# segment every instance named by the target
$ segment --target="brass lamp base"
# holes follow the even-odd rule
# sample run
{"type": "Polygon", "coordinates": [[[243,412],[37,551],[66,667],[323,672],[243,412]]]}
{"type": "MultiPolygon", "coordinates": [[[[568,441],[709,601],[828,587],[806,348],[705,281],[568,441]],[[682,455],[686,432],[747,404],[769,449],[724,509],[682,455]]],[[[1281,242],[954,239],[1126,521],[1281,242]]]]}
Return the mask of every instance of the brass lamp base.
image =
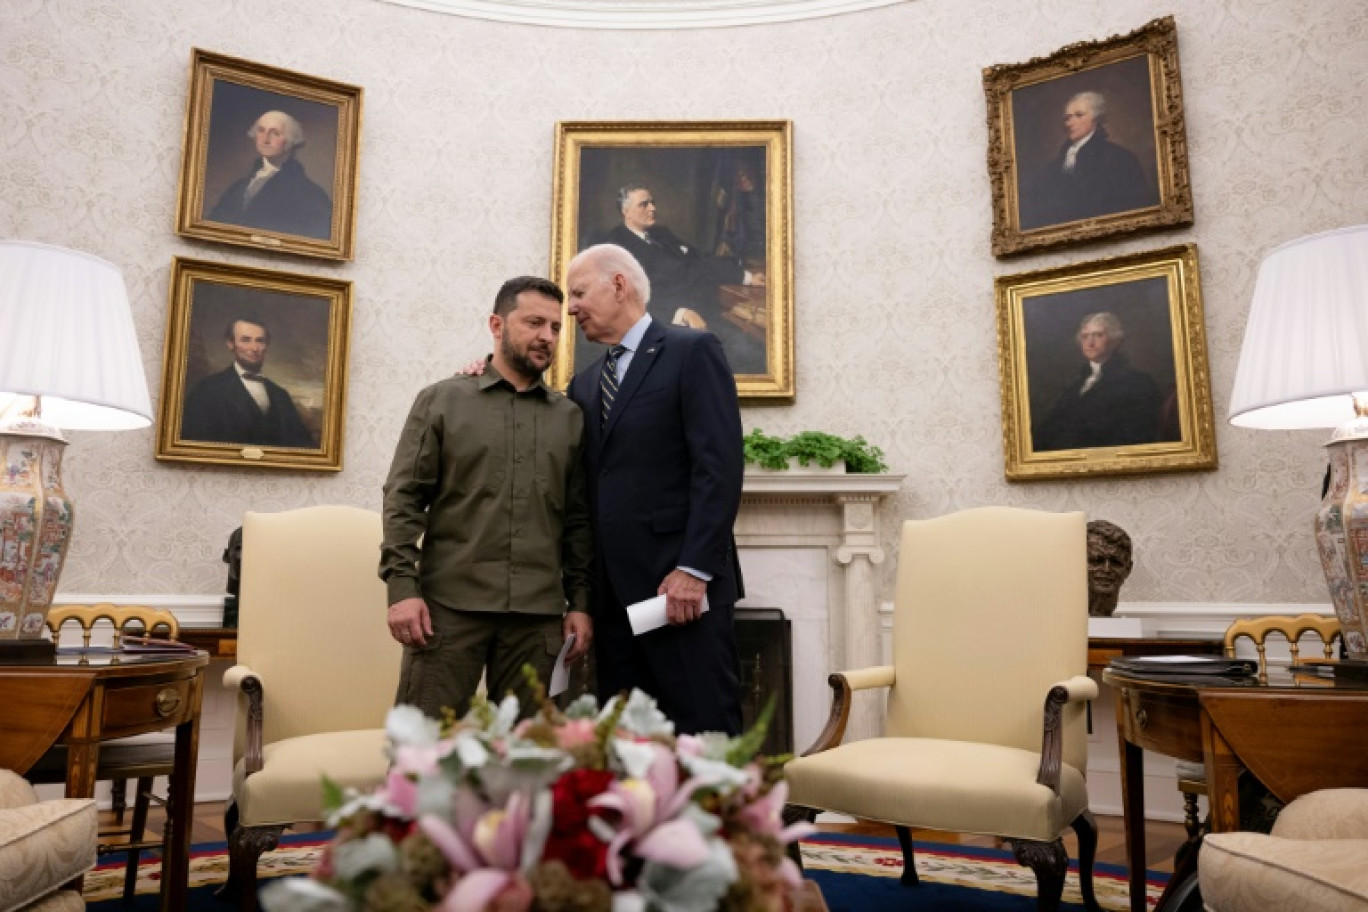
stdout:
{"type": "Polygon", "coordinates": [[[53,641],[45,639],[33,640],[0,640],[0,666],[29,665],[50,665],[54,661],[56,645],[53,641]]]}

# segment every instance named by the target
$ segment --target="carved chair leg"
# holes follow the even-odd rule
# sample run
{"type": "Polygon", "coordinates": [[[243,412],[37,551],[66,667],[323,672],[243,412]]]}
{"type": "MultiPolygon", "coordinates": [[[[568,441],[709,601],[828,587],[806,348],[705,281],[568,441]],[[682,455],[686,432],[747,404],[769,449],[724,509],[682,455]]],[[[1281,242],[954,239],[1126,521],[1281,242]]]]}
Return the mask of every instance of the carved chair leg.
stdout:
{"type": "MultiPolygon", "coordinates": [[[[790,804],[786,804],[782,811],[782,819],[785,827],[800,822],[814,823],[818,813],[817,810],[790,804]]],[[[788,844],[786,851],[788,856],[798,867],[801,872],[803,868],[800,846],[798,840],[788,844]]]]}
{"type": "Polygon", "coordinates": [[[1057,912],[1061,900],[1068,860],[1062,839],[1057,839],[1051,842],[1028,840],[1013,840],[1014,855],[1018,863],[1031,868],[1035,874],[1037,882],[1037,912],[1057,912]]]}
{"type": "Polygon", "coordinates": [[[252,827],[239,826],[233,830],[228,839],[229,855],[229,879],[216,895],[227,898],[232,896],[229,886],[230,882],[237,893],[237,905],[239,912],[259,912],[257,874],[257,867],[261,854],[277,847],[284,825],[252,827]]]}
{"type": "Polygon", "coordinates": [[[920,883],[915,866],[914,845],[910,829],[904,826],[896,826],[895,829],[904,860],[904,870],[899,881],[905,886],[916,886],[920,883]]]}
{"type": "MultiPolygon", "coordinates": [[[[150,794],[154,781],[152,777],[142,777],[135,782],[134,807],[128,839],[130,843],[135,845],[143,841],[150,802],[150,794]]],[[[123,898],[125,903],[134,902],[141,849],[131,847],[128,851],[126,865],[123,898]]]]}
{"type": "Polygon", "coordinates": [[[1098,840],[1098,830],[1095,818],[1089,810],[1084,810],[1071,824],[1078,838],[1079,852],[1079,872],[1080,888],[1085,908],[1089,912],[1103,912],[1095,896],[1093,876],[1098,840]]]}
{"type": "Polygon", "coordinates": [[[126,793],[127,779],[112,779],[110,783],[110,791],[111,805],[116,825],[122,827],[126,808],[126,793]]]}
{"type": "Polygon", "coordinates": [[[1184,807],[1184,827],[1189,841],[1196,840],[1201,832],[1201,822],[1198,797],[1194,792],[1186,791],[1183,793],[1184,807]]]}

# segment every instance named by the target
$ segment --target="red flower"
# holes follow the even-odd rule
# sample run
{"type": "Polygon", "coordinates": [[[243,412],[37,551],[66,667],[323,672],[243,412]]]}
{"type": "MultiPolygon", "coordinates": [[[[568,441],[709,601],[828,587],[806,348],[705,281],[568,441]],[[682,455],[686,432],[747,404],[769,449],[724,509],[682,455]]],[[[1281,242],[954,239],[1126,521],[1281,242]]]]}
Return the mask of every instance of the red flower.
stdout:
{"type": "Polygon", "coordinates": [[[594,812],[587,805],[588,800],[606,791],[614,778],[611,772],[601,770],[575,769],[563,774],[552,786],[553,802],[553,824],[544,849],[543,860],[560,860],[575,877],[582,880],[604,878],[606,874],[606,844],[588,830],[587,821],[594,812]]]}

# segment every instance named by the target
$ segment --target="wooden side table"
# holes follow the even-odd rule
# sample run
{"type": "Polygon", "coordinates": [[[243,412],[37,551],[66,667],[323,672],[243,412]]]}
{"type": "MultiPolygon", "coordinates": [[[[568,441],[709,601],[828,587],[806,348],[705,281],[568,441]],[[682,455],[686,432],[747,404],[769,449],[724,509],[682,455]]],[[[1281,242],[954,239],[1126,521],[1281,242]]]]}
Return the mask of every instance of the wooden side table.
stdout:
{"type": "MultiPolygon", "coordinates": [[[[1117,690],[1117,724],[1121,755],[1122,793],[1132,912],[1146,912],[1143,750],[1206,764],[1212,833],[1239,828],[1237,776],[1242,769],[1252,770],[1283,802],[1320,788],[1368,786],[1368,755],[1360,749],[1361,733],[1368,725],[1368,689],[1341,682],[1301,678],[1286,674],[1271,675],[1269,683],[1232,683],[1221,678],[1169,680],[1112,670],[1104,672],[1104,680],[1117,690]]],[[[1180,869],[1170,881],[1170,890],[1181,881],[1180,869]]]]}
{"type": "Polygon", "coordinates": [[[173,728],[175,732],[174,772],[171,777],[160,900],[162,912],[178,912],[186,907],[189,855],[204,670],[210,657],[202,652],[172,656],[91,652],[70,654],[59,653],[49,665],[0,665],[0,706],[5,706],[5,726],[0,738],[0,765],[23,775],[53,744],[65,744],[68,749],[66,797],[88,798],[94,795],[100,743],[105,740],[173,728]]]}

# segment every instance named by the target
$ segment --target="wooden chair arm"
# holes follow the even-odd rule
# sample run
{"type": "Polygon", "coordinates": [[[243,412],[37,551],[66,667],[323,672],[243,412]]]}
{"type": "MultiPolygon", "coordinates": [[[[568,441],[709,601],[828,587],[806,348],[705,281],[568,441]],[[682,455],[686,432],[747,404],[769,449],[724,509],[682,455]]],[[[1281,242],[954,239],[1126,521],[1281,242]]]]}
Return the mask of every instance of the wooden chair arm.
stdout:
{"type": "Polygon", "coordinates": [[[249,776],[261,770],[263,765],[263,698],[264,686],[259,676],[245,665],[235,665],[224,672],[223,686],[237,691],[246,697],[245,746],[244,756],[245,774],[249,776]]]}
{"type": "Polygon", "coordinates": [[[895,678],[893,666],[878,666],[869,668],[833,673],[828,677],[828,683],[832,690],[832,703],[828,719],[814,742],[801,756],[807,756],[826,750],[839,744],[843,737],[851,706],[852,695],[855,691],[893,685],[895,678]]]}
{"type": "Polygon", "coordinates": [[[1069,703],[1094,699],[1098,693],[1098,686],[1090,677],[1080,675],[1052,685],[1045,699],[1043,719],[1043,733],[1040,766],[1038,771],[1037,782],[1050,788],[1056,795],[1060,795],[1062,768],[1063,729],[1063,709],[1069,703]]]}

